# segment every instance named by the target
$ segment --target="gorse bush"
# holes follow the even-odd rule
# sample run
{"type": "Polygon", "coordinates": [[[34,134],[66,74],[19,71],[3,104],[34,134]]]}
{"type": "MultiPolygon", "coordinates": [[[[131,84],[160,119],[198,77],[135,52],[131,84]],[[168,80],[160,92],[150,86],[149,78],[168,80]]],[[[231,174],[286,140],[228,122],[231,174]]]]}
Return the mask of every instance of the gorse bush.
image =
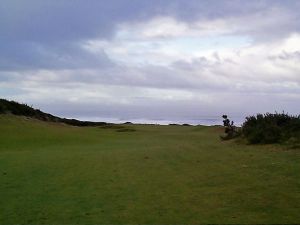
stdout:
{"type": "Polygon", "coordinates": [[[0,113],[10,113],[15,115],[19,115],[36,118],[37,119],[48,121],[53,121],[58,117],[52,116],[54,115],[48,114],[43,112],[38,109],[35,109],[31,107],[26,104],[22,104],[14,101],[9,101],[4,99],[0,99],[0,113]]]}
{"type": "Polygon", "coordinates": [[[277,113],[273,114],[269,113],[263,114],[258,114],[255,116],[248,116],[242,126],[242,131],[245,138],[252,144],[257,144],[282,143],[289,142],[294,139],[294,142],[298,142],[300,138],[300,116],[292,116],[287,114],[283,112],[284,113],[277,113]]]}

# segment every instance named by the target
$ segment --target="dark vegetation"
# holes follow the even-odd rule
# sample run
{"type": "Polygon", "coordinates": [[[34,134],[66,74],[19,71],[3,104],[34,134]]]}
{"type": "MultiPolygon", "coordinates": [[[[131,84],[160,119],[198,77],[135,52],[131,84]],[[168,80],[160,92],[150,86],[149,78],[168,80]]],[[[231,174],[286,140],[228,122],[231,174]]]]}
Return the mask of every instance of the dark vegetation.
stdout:
{"type": "Polygon", "coordinates": [[[249,144],[283,144],[287,145],[292,148],[300,148],[300,116],[293,116],[286,113],[276,113],[274,114],[270,113],[262,114],[258,114],[255,116],[251,116],[247,117],[241,128],[234,126],[234,123],[228,119],[227,115],[223,115],[223,124],[225,128],[225,133],[219,137],[223,140],[229,140],[241,136],[246,139],[249,144]]]}
{"type": "Polygon", "coordinates": [[[122,128],[115,130],[118,132],[132,132],[137,131],[135,129],[131,128],[122,128]]]}
{"type": "Polygon", "coordinates": [[[227,115],[223,115],[222,117],[224,120],[223,119],[223,124],[225,128],[225,134],[224,134],[219,137],[223,140],[229,140],[237,137],[241,135],[241,132],[239,128],[235,126],[233,121],[230,121],[227,115]]]}
{"type": "MultiPolygon", "coordinates": [[[[132,132],[136,131],[135,129],[126,127],[121,125],[113,124],[109,124],[101,126],[101,129],[113,129],[117,132],[132,132]]],[[[132,125],[130,124],[126,123],[128,124],[123,124],[126,125],[132,125]]]]}
{"type": "Polygon", "coordinates": [[[246,138],[249,143],[254,144],[269,144],[274,143],[289,144],[300,147],[300,115],[296,116],[289,115],[283,112],[284,113],[277,113],[273,114],[269,113],[263,114],[258,114],[255,116],[251,116],[247,117],[242,127],[243,136],[246,138]]]}
{"type": "Polygon", "coordinates": [[[8,114],[19,115],[33,118],[44,121],[53,122],[59,122],[75,126],[100,126],[107,125],[107,123],[103,122],[79,121],[81,120],[71,119],[62,118],[43,112],[38,109],[34,109],[33,107],[29,106],[26,104],[21,104],[17,102],[13,101],[9,101],[4,99],[0,99],[0,114],[8,114]]]}

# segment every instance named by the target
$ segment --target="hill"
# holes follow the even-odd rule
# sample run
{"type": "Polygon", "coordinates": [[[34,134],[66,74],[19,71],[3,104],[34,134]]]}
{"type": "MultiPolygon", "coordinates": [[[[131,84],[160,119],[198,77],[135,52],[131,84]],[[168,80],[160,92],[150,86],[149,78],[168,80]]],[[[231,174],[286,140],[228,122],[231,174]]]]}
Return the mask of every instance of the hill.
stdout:
{"type": "Polygon", "coordinates": [[[21,104],[17,102],[13,101],[9,101],[4,99],[0,99],[0,114],[10,114],[29,117],[44,121],[53,122],[60,122],[71,125],[76,126],[98,126],[105,125],[108,123],[102,122],[81,121],[80,120],[72,119],[61,118],[41,111],[41,110],[32,108],[26,104],[21,104]]]}

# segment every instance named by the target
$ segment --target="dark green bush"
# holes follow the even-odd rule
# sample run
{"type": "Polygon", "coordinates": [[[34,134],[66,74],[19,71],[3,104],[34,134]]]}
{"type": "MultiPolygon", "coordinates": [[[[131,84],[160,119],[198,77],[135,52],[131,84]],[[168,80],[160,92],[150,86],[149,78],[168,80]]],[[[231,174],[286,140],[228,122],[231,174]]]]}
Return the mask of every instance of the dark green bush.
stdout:
{"type": "Polygon", "coordinates": [[[242,127],[242,131],[245,138],[252,144],[284,143],[291,139],[299,140],[300,124],[300,116],[292,116],[287,114],[283,112],[284,113],[277,113],[273,114],[269,113],[263,114],[258,114],[255,116],[251,116],[247,117],[242,127]]]}
{"type": "Polygon", "coordinates": [[[0,104],[0,114],[3,114],[5,111],[4,107],[0,104]]]}

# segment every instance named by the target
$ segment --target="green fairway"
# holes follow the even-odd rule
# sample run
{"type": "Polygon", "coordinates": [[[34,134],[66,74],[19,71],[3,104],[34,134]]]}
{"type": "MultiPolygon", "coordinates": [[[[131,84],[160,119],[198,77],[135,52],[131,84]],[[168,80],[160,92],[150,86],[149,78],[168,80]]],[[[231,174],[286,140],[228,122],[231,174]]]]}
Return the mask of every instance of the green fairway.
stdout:
{"type": "Polygon", "coordinates": [[[223,129],[218,127],[188,126],[121,125],[125,127],[74,127],[57,123],[50,123],[9,115],[0,115],[0,224],[152,224],[251,223],[300,223],[300,150],[286,150],[274,145],[261,146],[240,144],[232,141],[223,142],[218,138],[223,129]]]}

